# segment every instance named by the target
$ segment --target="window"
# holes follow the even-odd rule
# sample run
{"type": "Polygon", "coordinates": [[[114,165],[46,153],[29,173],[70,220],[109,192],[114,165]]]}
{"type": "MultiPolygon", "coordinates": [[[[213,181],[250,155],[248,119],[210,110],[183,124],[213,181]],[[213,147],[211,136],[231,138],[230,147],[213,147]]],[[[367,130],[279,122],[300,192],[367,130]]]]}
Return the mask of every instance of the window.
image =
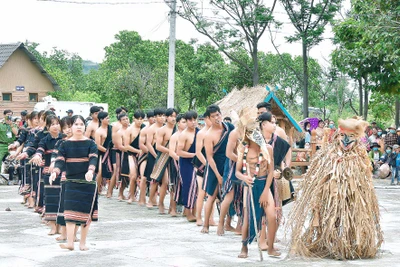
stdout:
{"type": "Polygon", "coordinates": [[[29,101],[32,102],[38,102],[38,94],[36,93],[29,93],[29,101]]]}
{"type": "Polygon", "coordinates": [[[12,94],[10,93],[3,93],[2,95],[3,101],[12,101],[12,94]]]}

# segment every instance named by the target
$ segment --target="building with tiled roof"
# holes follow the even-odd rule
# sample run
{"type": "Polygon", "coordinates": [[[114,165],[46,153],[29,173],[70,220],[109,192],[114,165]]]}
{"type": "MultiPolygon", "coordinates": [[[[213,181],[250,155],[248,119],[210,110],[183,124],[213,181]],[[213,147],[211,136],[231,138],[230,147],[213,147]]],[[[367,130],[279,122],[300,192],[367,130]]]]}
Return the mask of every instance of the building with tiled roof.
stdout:
{"type": "Polygon", "coordinates": [[[0,44],[0,117],[1,117],[5,109],[11,109],[16,116],[23,110],[31,111],[39,100],[46,96],[49,92],[60,89],[58,84],[56,82],[44,69],[32,53],[27,50],[23,43],[19,42],[20,43],[4,44],[0,44]]]}

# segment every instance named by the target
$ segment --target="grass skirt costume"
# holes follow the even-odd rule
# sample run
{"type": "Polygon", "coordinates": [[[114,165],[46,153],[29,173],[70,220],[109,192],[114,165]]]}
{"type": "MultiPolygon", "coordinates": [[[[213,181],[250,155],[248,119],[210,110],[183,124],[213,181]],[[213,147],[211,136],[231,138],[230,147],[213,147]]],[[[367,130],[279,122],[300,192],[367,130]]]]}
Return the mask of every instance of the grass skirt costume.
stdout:
{"type": "MultiPolygon", "coordinates": [[[[301,193],[289,215],[288,227],[292,230],[290,250],[290,254],[311,257],[318,257],[331,258],[340,260],[375,257],[383,241],[383,237],[379,222],[380,217],[378,204],[372,179],[371,164],[367,154],[365,146],[360,143],[353,143],[356,145],[350,150],[342,150],[340,139],[336,139],[318,151],[311,163],[300,187],[301,193]]],[[[361,126],[361,132],[366,126],[361,126]]]]}

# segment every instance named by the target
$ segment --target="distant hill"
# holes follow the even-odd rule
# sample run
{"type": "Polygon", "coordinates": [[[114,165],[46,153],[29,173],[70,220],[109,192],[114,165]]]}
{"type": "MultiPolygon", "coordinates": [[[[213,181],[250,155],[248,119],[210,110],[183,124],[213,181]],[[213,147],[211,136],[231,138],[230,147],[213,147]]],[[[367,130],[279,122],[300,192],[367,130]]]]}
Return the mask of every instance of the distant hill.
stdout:
{"type": "Polygon", "coordinates": [[[99,68],[99,63],[93,62],[89,60],[83,60],[83,70],[84,74],[88,74],[91,70],[98,70],[99,68]]]}

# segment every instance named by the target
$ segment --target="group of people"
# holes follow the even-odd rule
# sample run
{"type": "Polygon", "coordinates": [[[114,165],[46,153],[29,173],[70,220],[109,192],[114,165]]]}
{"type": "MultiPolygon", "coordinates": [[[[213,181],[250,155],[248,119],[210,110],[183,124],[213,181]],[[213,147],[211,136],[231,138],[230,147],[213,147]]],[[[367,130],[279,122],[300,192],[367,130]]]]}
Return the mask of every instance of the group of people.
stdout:
{"type": "MultiPolygon", "coordinates": [[[[90,119],[87,123],[81,115],[67,116],[60,120],[51,110],[38,112],[34,111],[27,115],[27,127],[21,130],[17,139],[17,129],[10,127],[11,134],[7,134],[8,150],[16,150],[13,154],[19,161],[23,171],[19,193],[23,195],[27,206],[40,214],[51,229],[49,234],[61,233],[57,240],[67,242],[59,246],[73,251],[78,227],[81,226],[80,249],[87,250],[86,241],[90,223],[98,219],[98,196],[104,192],[107,198],[112,198],[114,189],[118,188],[118,201],[134,202],[149,209],[157,209],[160,214],[179,215],[178,206],[183,206],[186,219],[201,227],[201,233],[209,233],[210,226],[217,226],[217,235],[223,235],[225,231],[234,231],[242,235],[242,243],[239,258],[248,257],[248,244],[257,239],[259,251],[266,251],[270,257],[279,257],[282,253],[274,247],[277,230],[283,221],[282,207],[295,200],[296,196],[291,180],[283,178],[284,170],[291,167],[291,145],[285,130],[277,126],[277,119],[271,112],[271,104],[262,101],[255,107],[241,110],[235,126],[222,117],[220,109],[217,105],[209,105],[201,119],[205,122],[198,125],[198,114],[193,110],[180,115],[175,108],[159,108],[146,112],[136,110],[130,122],[128,110],[122,107],[116,109],[117,122],[111,124],[108,113],[95,106],[90,109],[90,119]],[[215,206],[219,212],[218,225],[212,220],[215,206]],[[236,228],[231,226],[232,219],[235,215],[239,218],[236,228]],[[170,200],[167,211],[165,199],[168,192],[170,200]]],[[[325,201],[326,194],[311,194],[315,206],[303,206],[303,212],[297,208],[302,203],[311,204],[301,195],[287,223],[294,226],[291,251],[295,254],[310,256],[318,245],[318,241],[314,240],[311,233],[320,234],[324,223],[315,214],[323,210],[323,221],[331,216],[338,228],[341,222],[332,211],[316,207],[325,201]],[[301,237],[303,232],[297,230],[310,227],[308,239],[301,237]],[[313,214],[313,223],[306,223],[307,210],[313,214]]],[[[334,141],[335,149],[341,149],[340,162],[348,160],[343,154],[352,151],[349,147],[359,149],[358,136],[349,127],[339,128],[339,139],[334,141]]],[[[372,256],[373,252],[361,254],[358,243],[345,239],[353,245],[342,252],[323,247],[325,256],[334,256],[341,259],[347,259],[365,255],[372,256]]],[[[368,178],[368,171],[363,170],[362,190],[372,190],[368,178]]],[[[312,190],[325,190],[326,186],[320,183],[312,190]]],[[[333,148],[328,145],[320,149],[319,154],[333,148]]],[[[309,168],[319,173],[319,163],[309,168]]],[[[369,211],[376,212],[374,198],[369,211]]],[[[380,226],[374,230],[380,241],[380,226]]],[[[306,178],[317,180],[314,176],[306,172],[306,178]]],[[[345,207],[353,205],[350,200],[346,200],[345,207]]],[[[379,224],[379,217],[370,222],[379,224]]],[[[320,175],[332,175],[333,172],[324,173],[320,175]]],[[[329,160],[320,164],[331,164],[329,160]]]]}
{"type": "Polygon", "coordinates": [[[367,128],[365,133],[368,140],[367,147],[371,161],[372,161],[376,175],[381,178],[385,178],[391,176],[391,185],[400,185],[400,128],[397,128],[393,125],[385,129],[383,129],[377,126],[376,122],[372,122],[370,127],[367,128]],[[397,183],[394,181],[397,180],[397,183]]]}

